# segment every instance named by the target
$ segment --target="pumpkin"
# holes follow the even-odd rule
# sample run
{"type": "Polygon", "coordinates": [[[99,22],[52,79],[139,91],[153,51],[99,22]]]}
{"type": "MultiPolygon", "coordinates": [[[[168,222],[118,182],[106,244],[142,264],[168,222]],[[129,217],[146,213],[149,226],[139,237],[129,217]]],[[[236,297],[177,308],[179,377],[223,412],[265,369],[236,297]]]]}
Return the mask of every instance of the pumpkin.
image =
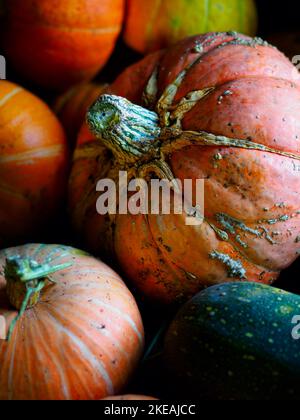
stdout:
{"type": "Polygon", "coordinates": [[[3,47],[6,56],[9,61],[21,75],[34,82],[47,88],[62,90],[81,82],[91,80],[106,63],[113,50],[122,25],[124,9],[124,0],[52,0],[5,0],[6,16],[3,31],[3,47]]]}
{"type": "Polygon", "coordinates": [[[81,400],[100,399],[121,391],[135,369],[143,348],[143,327],[139,311],[133,297],[119,276],[103,263],[81,251],[61,245],[44,245],[36,244],[3,250],[0,254],[0,315],[5,318],[7,325],[8,340],[0,340],[0,400],[81,400]]]}
{"type": "Polygon", "coordinates": [[[252,36],[255,35],[257,27],[257,14],[254,0],[166,0],[162,1],[158,0],[128,0],[126,23],[124,34],[125,42],[132,48],[143,54],[149,53],[166,47],[177,42],[186,37],[211,31],[222,31],[235,30],[252,36]]]}
{"type": "Polygon", "coordinates": [[[300,353],[299,342],[296,338],[299,333],[299,327],[295,321],[299,312],[300,297],[273,287],[249,282],[242,283],[229,283],[208,288],[197,295],[182,307],[172,323],[166,335],[164,349],[164,360],[171,380],[179,389],[186,398],[201,400],[299,400],[300,390],[299,382],[300,374],[300,353]]]}
{"type": "Polygon", "coordinates": [[[103,85],[94,83],[86,83],[75,86],[62,95],[58,97],[53,106],[54,111],[61,122],[67,134],[69,141],[69,143],[74,149],[77,136],[82,125],[85,120],[85,116],[88,109],[93,103],[104,91],[107,85],[103,85]]]}
{"type": "Polygon", "coordinates": [[[104,255],[113,253],[124,273],[144,295],[162,302],[171,302],[185,300],[206,286],[233,281],[251,281],[270,284],[298,257],[300,236],[300,75],[285,56],[275,48],[258,38],[253,39],[234,33],[212,33],[186,39],[170,49],[149,56],[124,72],[110,87],[110,94],[103,95],[89,111],[87,119],[90,133],[86,125],[81,130],[75,155],[70,184],[70,206],[74,227],[93,251],[104,255]],[[128,170],[128,179],[165,179],[173,182],[176,195],[174,179],[182,183],[186,180],[204,180],[204,208],[197,209],[191,203],[181,215],[171,209],[170,214],[146,214],[140,209],[139,214],[124,214],[117,208],[116,214],[97,213],[96,205],[102,194],[96,191],[99,180],[109,178],[118,182],[119,170],[128,170]]]}
{"type": "Polygon", "coordinates": [[[64,132],[59,122],[47,105],[38,98],[21,87],[7,81],[0,81],[0,223],[0,246],[30,237],[31,238],[54,217],[61,204],[66,189],[68,162],[68,150],[64,132]]]}
{"type": "Polygon", "coordinates": [[[129,395],[118,396],[112,397],[108,397],[102,400],[107,400],[107,401],[111,400],[122,401],[128,401],[132,400],[133,401],[137,401],[142,400],[140,401],[153,400],[157,400],[154,398],[146,396],[136,395],[129,394],[129,395]]]}

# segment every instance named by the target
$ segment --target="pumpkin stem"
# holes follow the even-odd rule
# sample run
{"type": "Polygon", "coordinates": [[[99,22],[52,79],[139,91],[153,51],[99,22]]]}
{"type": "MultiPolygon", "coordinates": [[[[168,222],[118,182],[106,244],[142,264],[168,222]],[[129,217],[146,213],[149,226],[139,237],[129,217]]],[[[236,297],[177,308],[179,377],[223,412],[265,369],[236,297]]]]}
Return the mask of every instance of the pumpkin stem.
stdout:
{"type": "Polygon", "coordinates": [[[122,165],[132,165],[141,160],[145,160],[157,154],[159,149],[158,147],[161,130],[157,113],[134,104],[124,98],[111,95],[102,95],[90,109],[87,114],[87,122],[90,129],[97,138],[103,142],[106,147],[110,149],[118,162],[122,165]]]}
{"type": "Polygon", "coordinates": [[[30,258],[22,258],[19,256],[14,256],[6,259],[6,264],[4,270],[5,277],[7,282],[6,289],[7,295],[12,306],[18,310],[19,312],[18,316],[13,320],[9,328],[7,339],[9,341],[12,335],[15,326],[17,322],[22,316],[27,309],[33,307],[38,302],[42,289],[46,286],[47,282],[55,283],[48,277],[52,274],[58,271],[66,269],[72,266],[72,263],[67,263],[59,265],[40,264],[30,258]]]}

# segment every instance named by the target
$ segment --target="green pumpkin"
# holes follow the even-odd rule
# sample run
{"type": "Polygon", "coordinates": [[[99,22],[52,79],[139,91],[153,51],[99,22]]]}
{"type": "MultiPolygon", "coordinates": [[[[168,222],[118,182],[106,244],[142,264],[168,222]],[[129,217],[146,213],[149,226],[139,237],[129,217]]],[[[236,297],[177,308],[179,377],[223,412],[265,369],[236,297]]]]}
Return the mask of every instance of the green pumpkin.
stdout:
{"type": "Polygon", "coordinates": [[[206,399],[222,399],[245,400],[300,399],[300,328],[299,324],[300,308],[300,297],[268,286],[252,283],[230,283],[210,288],[197,295],[183,307],[172,324],[167,334],[165,344],[165,359],[170,370],[179,379],[178,384],[183,386],[189,396],[206,399]]]}

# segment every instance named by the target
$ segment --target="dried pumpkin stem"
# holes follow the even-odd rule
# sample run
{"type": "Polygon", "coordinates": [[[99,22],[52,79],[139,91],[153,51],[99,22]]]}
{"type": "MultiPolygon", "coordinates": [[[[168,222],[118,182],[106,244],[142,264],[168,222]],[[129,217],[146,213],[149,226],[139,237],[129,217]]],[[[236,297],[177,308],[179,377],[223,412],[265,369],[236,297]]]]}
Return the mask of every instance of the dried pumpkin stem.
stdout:
{"type": "Polygon", "coordinates": [[[118,162],[123,165],[131,165],[136,163],[147,156],[153,156],[153,151],[157,149],[157,143],[161,132],[158,115],[154,112],[133,104],[127,100],[123,98],[111,95],[102,95],[90,109],[87,115],[87,122],[91,130],[104,144],[111,151],[118,162]]]}
{"type": "Polygon", "coordinates": [[[39,264],[34,260],[30,258],[23,258],[19,256],[14,256],[6,259],[6,263],[4,271],[7,284],[6,287],[6,292],[12,306],[19,311],[18,315],[12,322],[9,328],[7,339],[9,342],[17,322],[22,316],[27,309],[33,307],[38,302],[42,289],[46,286],[47,282],[54,283],[52,279],[48,276],[59,271],[64,270],[72,266],[72,263],[67,263],[59,265],[55,265],[51,266],[47,263],[39,264]]]}
{"type": "Polygon", "coordinates": [[[111,150],[117,162],[124,167],[136,167],[139,174],[154,172],[159,177],[172,178],[172,172],[163,157],[190,146],[232,147],[271,153],[294,159],[300,161],[300,155],[283,151],[248,140],[225,137],[202,131],[182,131],[180,122],[184,115],[188,111],[200,100],[212,92],[213,88],[193,92],[177,105],[170,107],[176,88],[176,84],[173,85],[166,92],[164,99],[159,101],[157,107],[157,113],[136,105],[121,97],[110,95],[102,95],[90,109],[87,115],[87,122],[91,130],[102,143],[111,150]],[[168,120],[172,114],[173,124],[168,120]],[[164,165],[157,164],[164,161],[164,165]]]}

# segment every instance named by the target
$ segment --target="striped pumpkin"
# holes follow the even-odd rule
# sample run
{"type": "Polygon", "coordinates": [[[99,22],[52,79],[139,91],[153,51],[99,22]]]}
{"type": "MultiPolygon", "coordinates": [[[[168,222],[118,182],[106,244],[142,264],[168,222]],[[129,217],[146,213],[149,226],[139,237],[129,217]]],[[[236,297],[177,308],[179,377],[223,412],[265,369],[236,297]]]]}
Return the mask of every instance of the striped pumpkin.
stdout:
{"type": "Polygon", "coordinates": [[[47,278],[43,289],[31,298],[27,308],[11,331],[9,341],[0,340],[0,400],[42,400],[72,400],[99,399],[121,392],[135,369],[143,348],[144,339],[142,321],[134,299],[118,275],[100,261],[80,251],[67,247],[55,245],[40,245],[36,244],[4,250],[0,254],[0,318],[6,319],[7,331],[18,313],[9,305],[13,303],[18,309],[25,293],[23,287],[34,287],[42,282],[41,277],[47,278]],[[24,284],[29,277],[34,280],[24,284]]]}
{"type": "Polygon", "coordinates": [[[42,101],[27,91],[18,86],[7,81],[0,81],[0,217],[0,246],[34,235],[56,211],[65,190],[67,179],[68,152],[64,133],[60,124],[54,115],[42,101]]]}
{"type": "Polygon", "coordinates": [[[124,35],[126,43],[132,48],[144,54],[164,48],[186,37],[211,31],[224,31],[233,30],[250,35],[255,35],[257,24],[257,15],[254,0],[153,0],[128,0],[128,10],[124,35]]]}
{"type": "Polygon", "coordinates": [[[7,14],[3,32],[3,48],[8,59],[21,74],[33,82],[49,88],[63,90],[75,84],[92,79],[106,63],[112,52],[121,29],[124,11],[124,0],[4,0],[6,7],[7,14]]]}
{"type": "Polygon", "coordinates": [[[74,148],[78,133],[85,119],[88,107],[103,93],[107,85],[103,84],[89,83],[77,85],[69,90],[64,94],[57,98],[53,108],[66,131],[71,147],[74,148]]]}

